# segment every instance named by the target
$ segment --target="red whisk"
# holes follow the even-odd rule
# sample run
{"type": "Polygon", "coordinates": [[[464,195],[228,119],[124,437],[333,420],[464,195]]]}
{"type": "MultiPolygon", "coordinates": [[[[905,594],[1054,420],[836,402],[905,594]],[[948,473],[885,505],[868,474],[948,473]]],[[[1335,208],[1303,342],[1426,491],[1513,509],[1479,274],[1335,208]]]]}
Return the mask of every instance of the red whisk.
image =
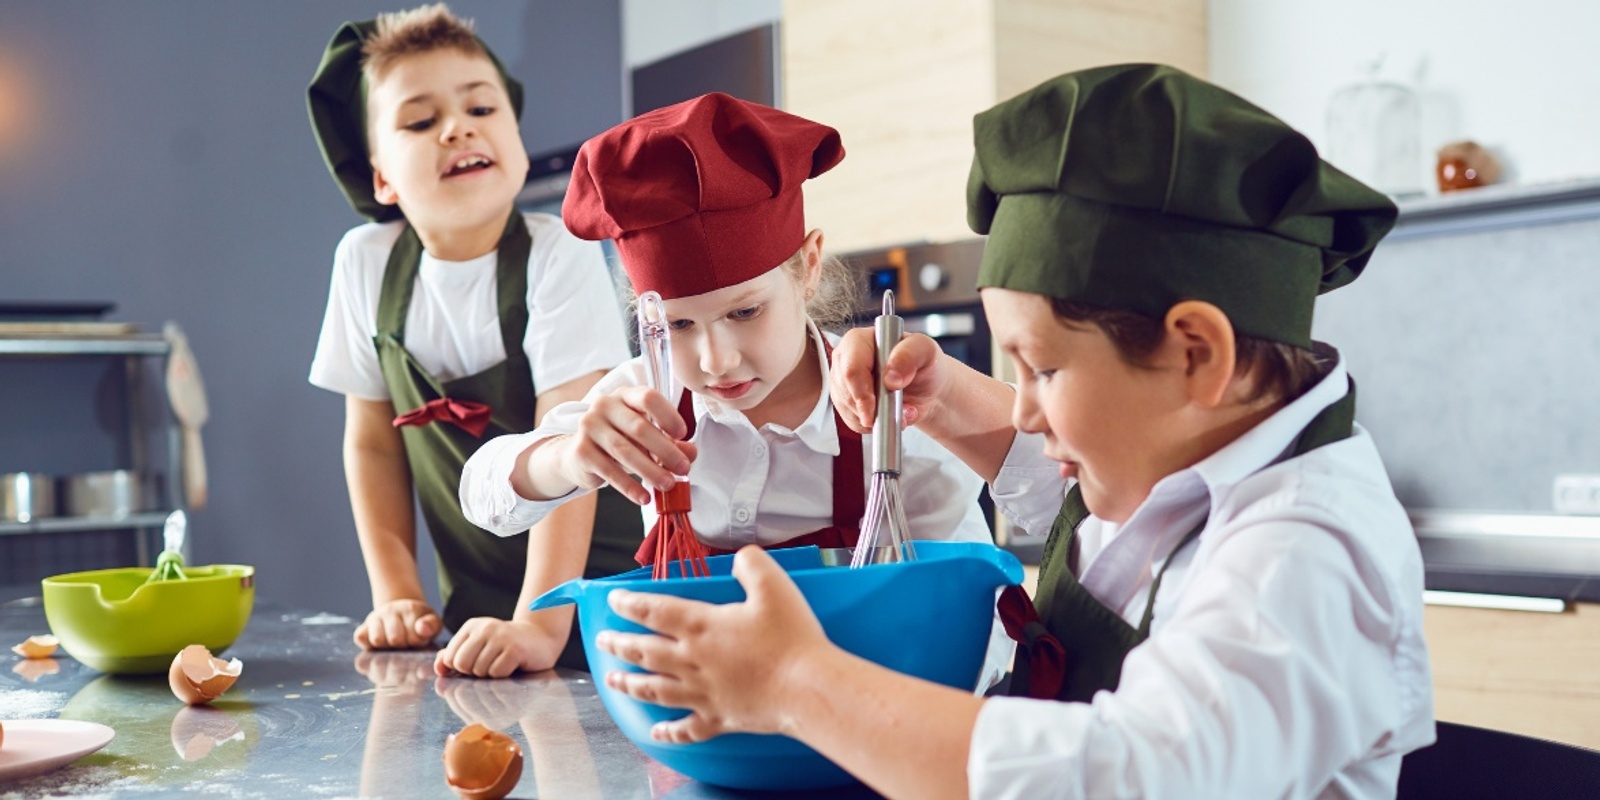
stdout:
{"type": "MultiPolygon", "coordinates": [[[[690,485],[686,477],[677,476],[675,485],[668,491],[652,490],[658,518],[647,539],[655,539],[652,579],[662,579],[677,577],[709,577],[705,548],[696,535],[690,522],[691,496],[690,485]],[[671,575],[671,564],[678,563],[677,576],[671,575]]],[[[638,319],[640,343],[647,375],[652,387],[670,402],[677,400],[673,385],[670,331],[662,299],[658,293],[650,291],[638,297],[638,319]]]]}

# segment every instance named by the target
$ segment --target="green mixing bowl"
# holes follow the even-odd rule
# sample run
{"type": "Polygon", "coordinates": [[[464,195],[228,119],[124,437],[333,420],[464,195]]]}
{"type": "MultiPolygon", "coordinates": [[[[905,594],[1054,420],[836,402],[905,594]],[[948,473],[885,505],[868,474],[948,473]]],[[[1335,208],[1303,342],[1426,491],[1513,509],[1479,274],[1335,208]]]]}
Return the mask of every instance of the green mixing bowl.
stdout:
{"type": "Polygon", "coordinates": [[[236,640],[250,618],[254,597],[254,567],[240,565],[185,567],[186,579],[145,582],[153,570],[146,568],[120,568],[59,575],[42,580],[43,605],[50,629],[72,657],[84,664],[107,673],[167,673],[175,654],[190,644],[203,644],[216,655],[236,640]]]}

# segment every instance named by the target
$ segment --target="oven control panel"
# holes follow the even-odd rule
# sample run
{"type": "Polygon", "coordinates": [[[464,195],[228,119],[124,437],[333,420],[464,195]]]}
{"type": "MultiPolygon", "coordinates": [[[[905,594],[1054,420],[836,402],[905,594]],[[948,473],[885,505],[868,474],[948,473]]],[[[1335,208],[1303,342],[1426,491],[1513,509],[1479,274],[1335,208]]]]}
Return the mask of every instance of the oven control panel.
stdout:
{"type": "Polygon", "coordinates": [[[983,247],[983,239],[972,239],[953,243],[908,245],[847,254],[841,258],[863,273],[866,292],[861,305],[862,312],[874,312],[880,307],[883,293],[890,289],[896,293],[897,307],[905,311],[977,304],[976,280],[983,247]]]}

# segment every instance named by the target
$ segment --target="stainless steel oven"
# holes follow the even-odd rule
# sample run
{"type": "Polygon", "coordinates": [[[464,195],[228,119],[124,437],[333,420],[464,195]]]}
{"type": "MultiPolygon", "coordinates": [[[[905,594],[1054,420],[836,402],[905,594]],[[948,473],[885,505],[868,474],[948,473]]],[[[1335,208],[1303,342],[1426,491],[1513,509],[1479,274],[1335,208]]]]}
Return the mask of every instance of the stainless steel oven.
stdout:
{"type": "Polygon", "coordinates": [[[884,291],[894,290],[899,314],[903,317],[908,331],[926,334],[937,340],[946,352],[985,374],[993,374],[993,359],[989,329],[979,303],[976,281],[983,245],[981,238],[950,243],[908,245],[847,254],[843,260],[860,270],[865,290],[859,310],[859,323],[868,325],[879,312],[884,291]]]}

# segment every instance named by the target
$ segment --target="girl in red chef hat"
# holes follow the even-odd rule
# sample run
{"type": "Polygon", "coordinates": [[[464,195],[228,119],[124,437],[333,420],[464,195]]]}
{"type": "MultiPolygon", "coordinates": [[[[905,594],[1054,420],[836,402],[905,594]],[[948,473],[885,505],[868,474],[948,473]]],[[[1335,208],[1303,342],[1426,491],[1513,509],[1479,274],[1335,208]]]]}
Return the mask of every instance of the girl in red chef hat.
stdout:
{"type": "MultiPolygon", "coordinates": [[[[805,224],[801,184],[838,164],[845,154],[837,130],[775,109],[716,92],[642,115],[587,141],[578,155],[562,214],[568,228],[581,239],[614,239],[635,293],[659,292],[671,326],[676,397],[666,397],[650,387],[641,358],[610,371],[582,400],[555,407],[534,431],[492,439],[469,459],[462,476],[461,501],[468,520],[503,536],[521,533],[564,502],[609,484],[641,505],[647,531],[655,525],[650,489],[671,490],[677,475],[688,475],[692,493],[691,527],[711,552],[736,550],[744,545],[850,547],[857,539],[871,468],[861,436],[839,420],[828,391],[829,352],[836,338],[820,326],[850,312],[855,287],[845,266],[823,254],[824,233],[805,224]]],[[[919,538],[989,542],[991,537],[977,500],[983,481],[943,447],[913,428],[904,434],[903,485],[909,530],[919,538]]],[[[1002,630],[995,639],[980,687],[999,679],[1011,654],[1002,630]]],[[[655,535],[639,550],[640,563],[654,561],[655,535]]]]}

